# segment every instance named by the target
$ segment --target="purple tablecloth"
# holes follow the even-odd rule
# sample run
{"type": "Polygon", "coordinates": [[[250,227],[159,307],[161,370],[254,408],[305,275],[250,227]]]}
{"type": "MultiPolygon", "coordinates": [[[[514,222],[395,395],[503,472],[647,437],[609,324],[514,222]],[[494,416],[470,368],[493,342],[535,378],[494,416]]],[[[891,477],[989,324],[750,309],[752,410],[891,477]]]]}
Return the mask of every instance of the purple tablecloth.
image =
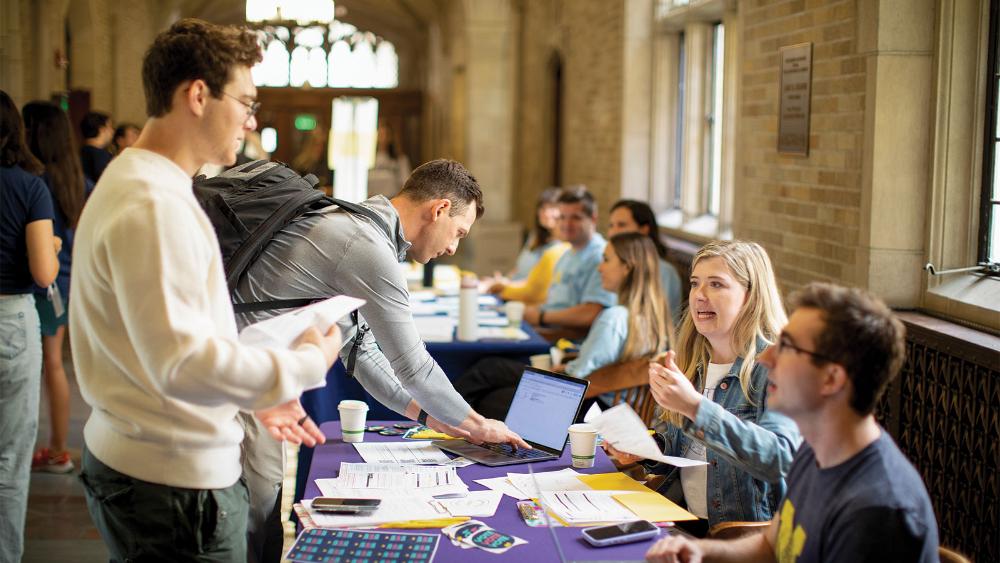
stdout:
{"type": "MultiPolygon", "coordinates": [[[[435,562],[490,562],[519,559],[532,562],[559,562],[559,556],[548,529],[544,527],[533,528],[526,525],[517,511],[515,499],[504,495],[494,517],[480,519],[499,531],[525,539],[527,544],[515,547],[500,556],[477,549],[465,550],[452,545],[449,539],[442,534],[435,562]]],[[[320,426],[329,439],[325,445],[316,447],[309,473],[304,499],[321,495],[314,479],[336,477],[341,461],[360,462],[361,458],[353,446],[340,441],[340,422],[327,422],[320,426]]],[[[580,535],[580,528],[560,527],[555,529],[567,561],[580,560],[641,560],[654,540],[597,549],[584,541],[580,535]]],[[[504,475],[508,472],[527,473],[527,464],[493,468],[477,464],[458,469],[459,474],[472,491],[486,489],[473,480],[504,475]]],[[[545,472],[571,467],[569,445],[560,460],[531,463],[534,472],[545,472]]],[[[595,464],[591,469],[576,470],[583,473],[598,473],[615,471],[613,464],[599,447],[595,464]]],[[[366,432],[365,441],[398,441],[399,437],[386,437],[366,432]]],[[[439,533],[437,528],[417,531],[439,533]]]]}

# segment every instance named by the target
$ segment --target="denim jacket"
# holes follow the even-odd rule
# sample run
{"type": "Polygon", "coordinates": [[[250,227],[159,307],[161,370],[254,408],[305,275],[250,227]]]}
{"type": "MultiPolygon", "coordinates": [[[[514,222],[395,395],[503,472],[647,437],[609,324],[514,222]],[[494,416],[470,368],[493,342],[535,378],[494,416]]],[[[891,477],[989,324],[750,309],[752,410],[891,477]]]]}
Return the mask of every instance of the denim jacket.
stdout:
{"type": "MultiPolygon", "coordinates": [[[[707,463],[708,520],[710,526],[729,521],[765,521],[771,519],[786,490],[784,478],[788,472],[795,452],[801,441],[796,424],[790,419],[766,408],[767,390],[767,369],[757,362],[752,370],[750,395],[753,401],[749,403],[740,385],[739,372],[744,358],[737,358],[728,374],[720,381],[712,400],[703,397],[694,421],[686,420],[680,429],[666,422],[658,426],[656,439],[666,455],[685,457],[694,440],[705,444],[707,463]]],[[[676,502],[683,498],[679,467],[657,462],[644,462],[646,469],[651,473],[668,475],[659,491],[676,502]]],[[[700,384],[704,371],[699,367],[696,384],[700,384]]],[[[760,341],[757,349],[762,350],[766,343],[760,341]]]]}

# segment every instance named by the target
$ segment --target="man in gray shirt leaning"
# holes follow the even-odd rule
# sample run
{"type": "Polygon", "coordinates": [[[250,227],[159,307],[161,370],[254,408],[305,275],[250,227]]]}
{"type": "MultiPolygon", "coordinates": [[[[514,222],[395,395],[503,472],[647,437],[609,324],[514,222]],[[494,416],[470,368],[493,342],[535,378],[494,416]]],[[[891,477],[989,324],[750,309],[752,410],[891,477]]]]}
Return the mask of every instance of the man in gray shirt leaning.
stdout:
{"type": "MultiPolygon", "coordinates": [[[[359,331],[348,322],[341,325],[345,340],[340,355],[345,363],[360,331],[362,338],[355,362],[354,375],[372,396],[391,409],[438,430],[479,442],[507,442],[523,448],[530,447],[501,421],[483,418],[463,399],[427,351],[413,323],[405,275],[399,265],[407,256],[422,263],[457,250],[460,239],[467,235],[474,221],[483,214],[482,192],[474,177],[458,162],[443,159],[428,162],[414,170],[396,197],[375,196],[361,203],[385,221],[383,226],[362,214],[349,213],[335,206],[305,215],[279,232],[241,279],[235,293],[236,302],[248,302],[347,295],[367,300],[360,312],[358,325],[371,328],[359,331]]],[[[251,495],[250,553],[261,561],[276,561],[280,557],[281,539],[277,503],[283,472],[282,445],[257,428],[252,417],[244,417],[248,433],[244,445],[244,469],[251,495]]],[[[280,314],[281,310],[240,314],[240,327],[280,314]]]]}

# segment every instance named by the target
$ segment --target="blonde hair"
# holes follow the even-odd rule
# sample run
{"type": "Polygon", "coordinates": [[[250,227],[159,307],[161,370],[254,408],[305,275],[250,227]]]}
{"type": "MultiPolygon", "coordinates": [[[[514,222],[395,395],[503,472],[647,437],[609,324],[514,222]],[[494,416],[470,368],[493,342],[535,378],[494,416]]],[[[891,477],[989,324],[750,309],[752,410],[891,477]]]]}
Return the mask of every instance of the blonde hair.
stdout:
{"type": "Polygon", "coordinates": [[[655,356],[669,347],[673,339],[672,315],[660,279],[658,253],[648,236],[640,233],[623,233],[610,238],[610,245],[617,258],[624,263],[628,271],[618,291],[619,304],[628,309],[628,329],[626,341],[619,362],[655,356]]]}
{"type": "MultiPolygon", "coordinates": [[[[751,403],[751,376],[757,354],[757,340],[762,339],[770,344],[776,342],[787,319],[770,260],[765,250],[757,243],[737,240],[711,242],[700,249],[692,261],[692,272],[700,261],[715,257],[723,259],[730,273],[747,291],[747,298],[733,325],[730,335],[731,348],[743,361],[740,369],[739,380],[744,394],[751,403]]],[[[696,380],[699,368],[708,364],[711,358],[711,346],[707,339],[696,330],[691,316],[689,304],[682,321],[676,345],[676,364],[695,385],[699,392],[704,392],[704,377],[698,386],[696,380]]],[[[685,418],[679,413],[666,411],[662,418],[679,427],[685,418]]]]}

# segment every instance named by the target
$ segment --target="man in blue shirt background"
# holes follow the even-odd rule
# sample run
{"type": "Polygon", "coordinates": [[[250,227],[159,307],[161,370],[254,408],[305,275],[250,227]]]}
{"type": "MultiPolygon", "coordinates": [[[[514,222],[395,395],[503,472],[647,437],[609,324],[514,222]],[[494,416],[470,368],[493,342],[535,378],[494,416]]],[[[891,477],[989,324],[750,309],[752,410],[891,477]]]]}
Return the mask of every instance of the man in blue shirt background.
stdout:
{"type": "Polygon", "coordinates": [[[546,302],[539,307],[530,306],[525,309],[524,320],[538,327],[563,327],[585,333],[602,310],[615,304],[617,299],[614,293],[603,289],[597,267],[601,261],[606,241],[596,230],[598,209],[592,194],[583,186],[566,187],[557,200],[560,212],[558,223],[562,240],[569,242],[572,246],[557,262],[546,302]]]}

